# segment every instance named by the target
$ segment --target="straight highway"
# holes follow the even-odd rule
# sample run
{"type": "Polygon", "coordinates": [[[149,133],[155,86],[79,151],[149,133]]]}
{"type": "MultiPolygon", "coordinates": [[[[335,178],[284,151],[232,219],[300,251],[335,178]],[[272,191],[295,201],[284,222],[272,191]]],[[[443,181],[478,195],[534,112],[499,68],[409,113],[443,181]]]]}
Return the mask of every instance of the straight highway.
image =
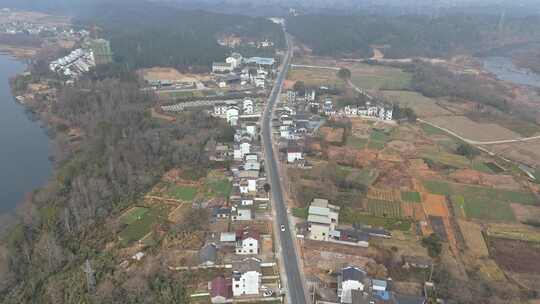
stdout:
{"type": "Polygon", "coordinates": [[[265,166],[267,174],[271,187],[272,198],[276,217],[273,222],[277,225],[276,230],[279,235],[278,252],[281,252],[281,261],[282,265],[285,270],[287,297],[291,304],[303,304],[307,303],[301,274],[295,246],[291,229],[296,229],[289,225],[287,210],[283,197],[282,187],[278,169],[278,161],[273,149],[272,138],[272,114],[278,98],[285,78],[288,72],[292,58],[293,52],[293,47],[291,39],[286,34],[287,51],[281,68],[276,78],[275,84],[271,92],[263,114],[262,123],[262,136],[265,154],[265,166]],[[284,233],[280,228],[283,225],[285,229],[284,233]]]}

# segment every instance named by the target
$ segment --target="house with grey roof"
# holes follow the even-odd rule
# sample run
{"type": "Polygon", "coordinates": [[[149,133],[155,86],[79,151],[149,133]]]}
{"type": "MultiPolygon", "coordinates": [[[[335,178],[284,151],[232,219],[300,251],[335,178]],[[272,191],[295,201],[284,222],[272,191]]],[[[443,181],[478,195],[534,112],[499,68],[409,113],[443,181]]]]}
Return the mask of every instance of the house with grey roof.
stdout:
{"type": "Polygon", "coordinates": [[[217,247],[215,244],[211,243],[212,244],[207,244],[200,249],[198,253],[198,259],[199,265],[204,266],[211,266],[216,264],[218,252],[217,247]]]}
{"type": "Polygon", "coordinates": [[[315,240],[323,241],[327,241],[330,237],[331,231],[335,231],[338,223],[339,213],[340,207],[329,204],[328,200],[315,198],[311,204],[308,210],[308,218],[307,220],[308,224],[309,238],[315,240]]]}

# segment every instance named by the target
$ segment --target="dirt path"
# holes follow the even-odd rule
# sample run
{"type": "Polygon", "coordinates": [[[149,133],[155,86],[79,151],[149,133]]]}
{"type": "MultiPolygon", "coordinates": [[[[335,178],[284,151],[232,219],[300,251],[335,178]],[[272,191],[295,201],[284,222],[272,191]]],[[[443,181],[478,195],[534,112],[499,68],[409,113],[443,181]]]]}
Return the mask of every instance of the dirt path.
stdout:
{"type": "Polygon", "coordinates": [[[418,121],[439,129],[448,133],[460,139],[461,140],[473,145],[489,145],[506,144],[510,143],[525,142],[540,139],[540,136],[537,136],[522,138],[504,140],[492,141],[477,141],[469,139],[459,135],[456,133],[448,129],[432,123],[421,119],[418,119],[418,121]]]}

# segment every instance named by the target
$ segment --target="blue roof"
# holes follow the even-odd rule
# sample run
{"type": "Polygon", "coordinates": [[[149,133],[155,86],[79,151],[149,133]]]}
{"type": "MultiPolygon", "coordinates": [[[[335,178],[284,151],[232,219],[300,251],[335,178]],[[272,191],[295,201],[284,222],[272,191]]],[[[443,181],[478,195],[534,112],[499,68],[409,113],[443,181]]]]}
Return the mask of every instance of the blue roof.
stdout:
{"type": "Polygon", "coordinates": [[[248,59],[245,61],[249,64],[253,64],[252,63],[260,65],[274,65],[276,59],[272,58],[256,57],[252,57],[248,59]]]}
{"type": "Polygon", "coordinates": [[[385,301],[387,301],[389,300],[391,295],[390,292],[386,291],[374,291],[373,293],[375,297],[385,301]]]}

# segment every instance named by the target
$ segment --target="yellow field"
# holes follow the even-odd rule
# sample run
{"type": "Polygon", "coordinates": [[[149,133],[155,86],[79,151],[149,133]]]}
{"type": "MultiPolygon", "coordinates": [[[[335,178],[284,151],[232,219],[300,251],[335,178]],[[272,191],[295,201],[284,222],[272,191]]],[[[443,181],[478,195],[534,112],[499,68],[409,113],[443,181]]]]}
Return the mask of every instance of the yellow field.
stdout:
{"type": "Polygon", "coordinates": [[[458,224],[470,253],[477,257],[485,257],[489,255],[489,252],[483,237],[482,234],[482,230],[480,225],[475,223],[459,219],[458,224]]]}

